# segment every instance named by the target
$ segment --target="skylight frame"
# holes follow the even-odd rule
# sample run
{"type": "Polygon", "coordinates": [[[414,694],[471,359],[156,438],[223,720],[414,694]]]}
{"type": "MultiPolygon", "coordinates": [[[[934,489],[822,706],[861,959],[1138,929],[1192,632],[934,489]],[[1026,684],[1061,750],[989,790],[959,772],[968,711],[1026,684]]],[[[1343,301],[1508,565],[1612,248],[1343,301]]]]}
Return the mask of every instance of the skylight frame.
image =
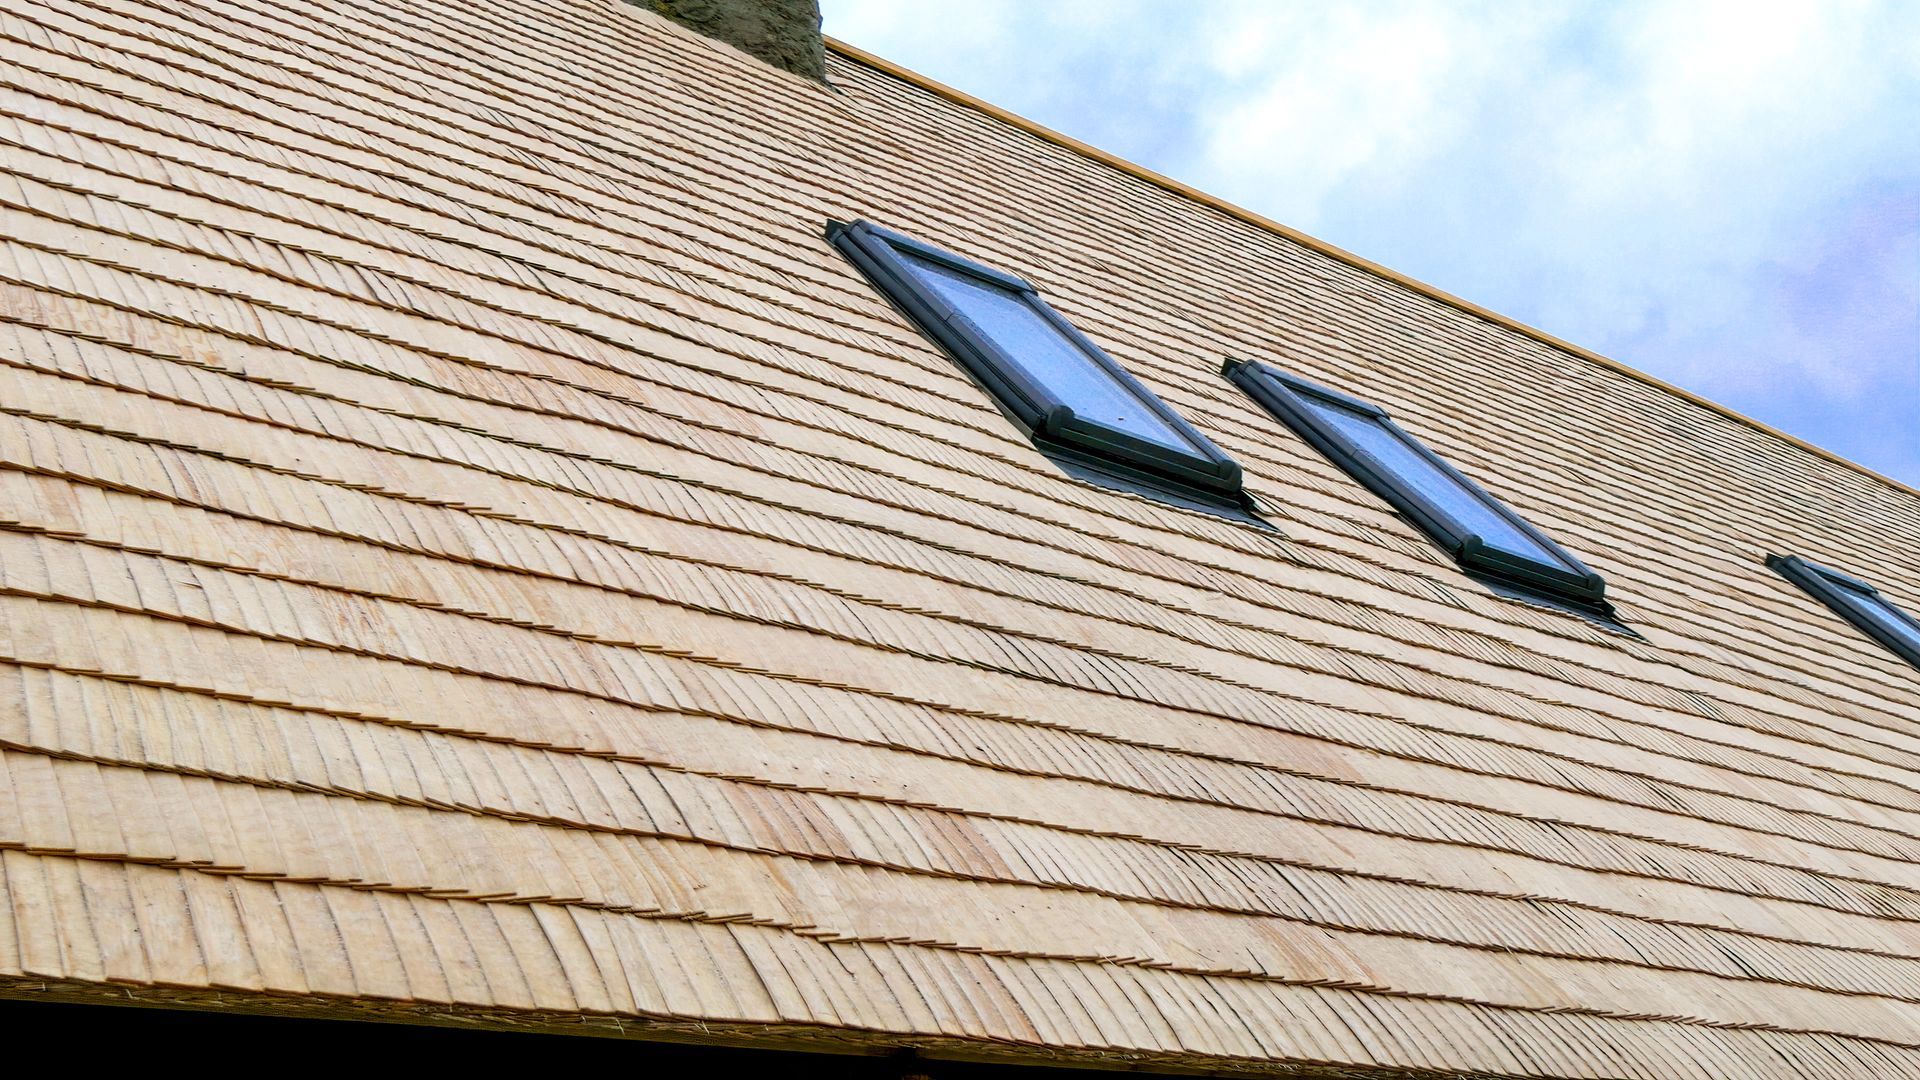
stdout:
{"type": "Polygon", "coordinates": [[[1390,504],[1458,562],[1470,574],[1494,586],[1613,622],[1617,614],[1605,596],[1605,581],[1578,558],[1401,427],[1381,407],[1257,362],[1229,360],[1221,372],[1275,417],[1349,475],[1390,504]],[[1309,400],[1314,398],[1366,417],[1457,486],[1460,491],[1561,563],[1557,567],[1492,546],[1455,516],[1319,415],[1309,400]]]}
{"type": "Polygon", "coordinates": [[[1031,283],[1013,274],[986,266],[863,219],[850,224],[830,222],[826,237],[926,334],[955,358],[1041,451],[1083,478],[1188,505],[1245,512],[1252,503],[1242,488],[1242,467],[1045,302],[1031,283]],[[903,253],[1002,289],[1034,312],[1070,346],[1080,351],[1122,392],[1194,450],[1188,454],[1081,415],[987,334],[973,319],[938,295],[902,257],[903,253]]]}
{"type": "Polygon", "coordinates": [[[1862,602],[1849,593],[1849,588],[1871,598],[1892,621],[1904,626],[1920,642],[1920,621],[1868,582],[1796,555],[1782,556],[1770,554],[1765,558],[1767,565],[1822,603],[1856,628],[1916,668],[1920,668],[1920,645],[1889,631],[1862,608],[1862,602]]]}

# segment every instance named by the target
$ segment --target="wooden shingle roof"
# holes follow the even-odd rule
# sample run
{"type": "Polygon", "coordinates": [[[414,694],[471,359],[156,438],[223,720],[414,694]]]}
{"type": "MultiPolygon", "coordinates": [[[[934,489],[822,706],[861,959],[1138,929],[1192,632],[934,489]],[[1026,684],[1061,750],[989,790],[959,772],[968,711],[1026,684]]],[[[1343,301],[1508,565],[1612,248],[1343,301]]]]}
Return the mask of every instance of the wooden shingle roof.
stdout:
{"type": "Polygon", "coordinates": [[[1851,568],[1920,611],[1920,497],[1740,421],[1045,140],[890,72],[837,55],[823,88],[612,0],[375,3],[355,0],[13,0],[0,27],[0,993],[440,1017],[522,1026],[1169,1068],[1339,1067],[1360,1074],[1686,1079],[1920,1076],[1920,678],[1761,563],[1773,551],[1851,568]],[[1034,280],[1075,323],[1240,461],[1273,531],[1082,484],[1052,466],[821,237],[828,219],[882,221],[1034,280]],[[1632,637],[1491,592],[1216,374],[1224,357],[1262,359],[1375,401],[1603,573],[1632,637]]]}

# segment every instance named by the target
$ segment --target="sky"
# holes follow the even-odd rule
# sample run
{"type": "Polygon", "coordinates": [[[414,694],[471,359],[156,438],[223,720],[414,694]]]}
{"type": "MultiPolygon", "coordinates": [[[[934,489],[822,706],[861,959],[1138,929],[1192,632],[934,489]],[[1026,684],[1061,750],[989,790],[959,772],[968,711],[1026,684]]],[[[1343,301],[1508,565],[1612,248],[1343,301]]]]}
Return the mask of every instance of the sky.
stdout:
{"type": "Polygon", "coordinates": [[[825,32],[1052,128],[1693,391],[1913,486],[1920,480],[1920,2],[1481,2],[1234,0],[822,0],[825,32]]]}

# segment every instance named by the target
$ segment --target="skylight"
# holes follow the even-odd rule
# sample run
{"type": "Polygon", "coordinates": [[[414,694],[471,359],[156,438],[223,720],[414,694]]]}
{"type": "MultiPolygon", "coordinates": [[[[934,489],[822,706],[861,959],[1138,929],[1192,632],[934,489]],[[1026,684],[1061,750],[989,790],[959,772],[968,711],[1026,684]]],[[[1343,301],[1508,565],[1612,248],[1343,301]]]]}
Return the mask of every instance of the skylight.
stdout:
{"type": "Polygon", "coordinates": [[[1223,372],[1261,405],[1354,478],[1390,503],[1477,577],[1528,596],[1609,618],[1614,614],[1604,598],[1604,581],[1583,563],[1392,421],[1382,409],[1255,362],[1229,361],[1223,372]]]}
{"type": "Polygon", "coordinates": [[[1218,508],[1245,508],[1240,467],[1057,313],[1021,278],[962,258],[865,221],[828,227],[828,238],[929,336],[959,361],[1045,454],[1082,478],[1186,504],[1218,508]]]}
{"type": "Polygon", "coordinates": [[[1768,556],[1767,564],[1821,601],[1856,627],[1916,667],[1920,667],[1920,623],[1868,583],[1796,556],[1768,556]]]}

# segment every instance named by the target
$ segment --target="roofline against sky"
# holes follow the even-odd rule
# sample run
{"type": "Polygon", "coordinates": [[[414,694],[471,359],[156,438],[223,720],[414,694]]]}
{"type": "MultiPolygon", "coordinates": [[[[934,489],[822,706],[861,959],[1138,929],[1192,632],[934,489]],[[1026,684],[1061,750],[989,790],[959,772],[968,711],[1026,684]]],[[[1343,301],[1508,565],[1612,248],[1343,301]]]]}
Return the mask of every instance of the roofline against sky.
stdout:
{"type": "Polygon", "coordinates": [[[1094,161],[1289,240],[1456,309],[1627,376],[1854,471],[1908,495],[1920,498],[1920,490],[1710,399],[1419,280],[1049,128],[834,37],[823,34],[828,50],[986,115],[1094,161]]]}

